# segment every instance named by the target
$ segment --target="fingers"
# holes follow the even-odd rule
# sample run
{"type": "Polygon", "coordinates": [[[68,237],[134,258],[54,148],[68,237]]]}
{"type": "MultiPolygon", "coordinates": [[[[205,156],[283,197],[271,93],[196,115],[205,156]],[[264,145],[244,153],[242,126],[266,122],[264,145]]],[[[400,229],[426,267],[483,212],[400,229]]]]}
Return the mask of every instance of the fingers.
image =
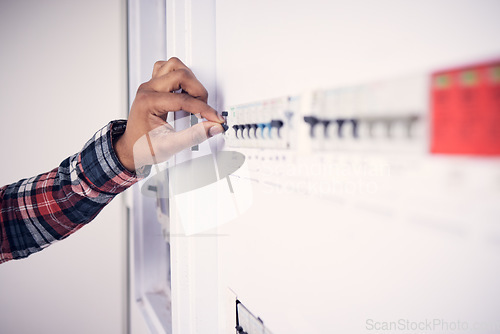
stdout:
{"type": "Polygon", "coordinates": [[[155,77],[148,82],[148,87],[158,92],[172,92],[181,89],[193,97],[200,99],[206,103],[208,99],[208,92],[189,69],[180,68],[175,71],[159,76],[155,77]]]}
{"type": "Polygon", "coordinates": [[[220,123],[224,122],[223,118],[217,114],[217,112],[206,103],[187,94],[183,94],[147,91],[143,91],[136,96],[136,101],[138,100],[140,104],[143,104],[147,109],[152,111],[156,116],[161,117],[171,111],[183,110],[195,114],[199,114],[209,121],[220,123]]]}
{"type": "Polygon", "coordinates": [[[204,86],[199,82],[192,71],[181,61],[177,57],[173,57],[166,61],[157,61],[154,66],[152,79],[147,84],[147,88],[160,92],[172,92],[181,89],[190,95],[207,103],[208,97],[208,93],[204,86]]]}
{"type": "Polygon", "coordinates": [[[154,64],[152,77],[155,78],[155,77],[164,75],[170,72],[175,71],[181,69],[186,69],[189,71],[191,71],[181,60],[175,57],[171,57],[168,61],[158,61],[154,64]]]}
{"type": "Polygon", "coordinates": [[[221,124],[225,121],[216,111],[207,104],[208,95],[206,90],[190,69],[177,58],[172,58],[167,61],[158,61],[154,66],[152,79],[140,86],[130,110],[127,127],[124,134],[119,139],[122,154],[118,153],[120,161],[124,160],[127,164],[128,157],[133,156],[133,162],[125,166],[141,166],[164,161],[174,154],[199,143],[214,135],[223,131],[221,124]],[[196,115],[199,114],[208,121],[203,122],[188,129],[175,133],[173,128],[166,122],[167,112],[183,110],[196,115]],[[159,157],[150,153],[153,149],[161,153],[159,157]],[[184,93],[172,93],[181,88],[184,93]],[[155,142],[150,145],[149,139],[153,138],[155,142]]]}

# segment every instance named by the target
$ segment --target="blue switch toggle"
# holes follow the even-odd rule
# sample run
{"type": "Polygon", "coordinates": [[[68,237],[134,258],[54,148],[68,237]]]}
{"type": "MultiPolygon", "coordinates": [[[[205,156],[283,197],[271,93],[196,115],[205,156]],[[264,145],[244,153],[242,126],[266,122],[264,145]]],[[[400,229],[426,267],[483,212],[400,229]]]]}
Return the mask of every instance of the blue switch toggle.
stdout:
{"type": "Polygon", "coordinates": [[[268,132],[268,137],[271,138],[271,128],[272,130],[271,122],[267,123],[265,123],[265,127],[267,128],[268,132]]]}
{"type": "Polygon", "coordinates": [[[265,138],[264,135],[264,131],[267,127],[268,138],[271,138],[271,128],[272,130],[271,122],[267,123],[259,123],[258,126],[260,128],[261,132],[261,138],[265,138]]]}
{"type": "Polygon", "coordinates": [[[264,135],[264,133],[265,123],[261,123],[257,124],[257,125],[260,130],[260,135],[262,139],[264,135]]]}

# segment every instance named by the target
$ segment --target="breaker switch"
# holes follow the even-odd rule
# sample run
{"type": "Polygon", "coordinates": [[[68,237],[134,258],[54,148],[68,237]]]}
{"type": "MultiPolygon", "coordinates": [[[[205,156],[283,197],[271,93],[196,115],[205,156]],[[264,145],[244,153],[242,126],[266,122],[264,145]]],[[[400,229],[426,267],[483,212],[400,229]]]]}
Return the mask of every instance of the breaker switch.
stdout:
{"type": "Polygon", "coordinates": [[[304,121],[310,125],[310,136],[313,137],[314,137],[314,127],[320,122],[318,118],[314,116],[304,116],[304,121]]]}
{"type": "Polygon", "coordinates": [[[408,117],[407,122],[407,126],[406,124],[407,130],[407,136],[408,138],[412,138],[417,135],[415,133],[414,134],[416,125],[419,120],[419,116],[415,115],[411,115],[413,116],[408,117]]]}
{"type": "Polygon", "coordinates": [[[241,133],[241,139],[245,139],[244,134],[245,125],[238,125],[238,129],[242,130],[240,131],[241,133]]]}
{"type": "Polygon", "coordinates": [[[352,134],[353,138],[358,138],[358,121],[355,119],[351,119],[352,127],[352,134]]]}
{"type": "Polygon", "coordinates": [[[338,129],[337,134],[339,138],[342,138],[343,137],[342,132],[342,127],[346,120],[342,119],[337,119],[336,122],[338,126],[338,129]]]}
{"type": "Polygon", "coordinates": [[[260,138],[264,138],[264,133],[265,123],[260,123],[257,125],[260,130],[260,138]]]}
{"type": "Polygon", "coordinates": [[[252,128],[251,125],[252,124],[246,124],[242,126],[245,128],[243,129],[247,129],[247,138],[251,138],[250,135],[250,129],[252,128]]]}
{"type": "Polygon", "coordinates": [[[330,125],[331,121],[329,120],[321,120],[320,122],[324,127],[324,137],[326,138],[330,137],[328,135],[328,126],[330,125]]]}
{"type": "Polygon", "coordinates": [[[255,130],[253,132],[254,138],[257,138],[257,133],[258,125],[254,123],[252,124],[250,124],[251,129],[255,130]]]}
{"type": "Polygon", "coordinates": [[[280,130],[283,126],[284,125],[283,121],[279,120],[272,120],[270,124],[271,128],[277,128],[277,134],[279,138],[281,138],[280,131],[280,130]]]}

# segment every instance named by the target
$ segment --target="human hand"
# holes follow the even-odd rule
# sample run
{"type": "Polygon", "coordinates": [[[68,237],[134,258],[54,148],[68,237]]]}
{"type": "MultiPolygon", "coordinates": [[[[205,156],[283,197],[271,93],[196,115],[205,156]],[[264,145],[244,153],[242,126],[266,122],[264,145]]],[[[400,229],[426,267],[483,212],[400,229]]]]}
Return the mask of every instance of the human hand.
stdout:
{"type": "Polygon", "coordinates": [[[141,85],[138,90],[131,108],[125,132],[115,143],[115,151],[122,165],[129,170],[133,171],[143,166],[165,161],[176,153],[192,146],[196,145],[213,136],[224,131],[221,125],[224,120],[216,111],[207,104],[208,94],[205,88],[196,78],[191,70],[177,58],[173,57],[166,61],[159,61],[155,63],[151,80],[141,85]],[[166,121],[168,112],[182,110],[195,114],[199,114],[208,121],[199,123],[187,129],[177,132],[166,121]],[[173,92],[182,88],[182,94],[173,92]]]}

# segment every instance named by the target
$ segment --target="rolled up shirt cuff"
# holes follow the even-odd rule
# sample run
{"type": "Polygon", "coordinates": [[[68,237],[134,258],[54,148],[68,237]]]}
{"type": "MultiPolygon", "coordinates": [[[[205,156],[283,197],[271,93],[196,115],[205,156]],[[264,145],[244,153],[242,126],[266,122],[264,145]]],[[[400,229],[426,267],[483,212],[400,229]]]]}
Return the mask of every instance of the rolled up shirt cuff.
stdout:
{"type": "Polygon", "coordinates": [[[117,194],[125,190],[142,178],[143,176],[129,171],[121,164],[113,147],[113,136],[121,135],[127,125],[125,119],[111,122],[94,134],[93,138],[86,143],[78,158],[83,173],[92,187],[102,193],[117,194]]]}

